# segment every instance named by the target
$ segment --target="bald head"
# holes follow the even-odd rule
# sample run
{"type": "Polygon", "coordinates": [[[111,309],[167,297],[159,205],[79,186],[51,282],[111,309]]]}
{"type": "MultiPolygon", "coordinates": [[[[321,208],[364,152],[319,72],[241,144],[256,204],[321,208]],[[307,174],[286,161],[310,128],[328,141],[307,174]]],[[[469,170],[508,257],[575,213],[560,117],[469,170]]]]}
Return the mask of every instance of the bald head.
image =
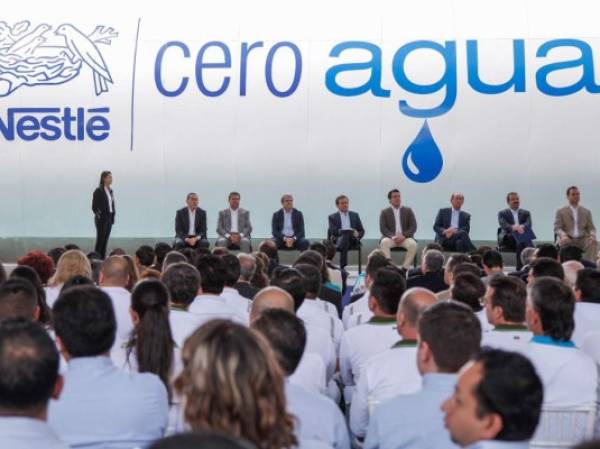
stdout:
{"type": "Polygon", "coordinates": [[[402,295],[398,309],[397,317],[398,331],[403,338],[416,339],[417,333],[417,324],[422,312],[427,308],[437,302],[436,295],[426,288],[415,287],[408,290],[402,295]]]}
{"type": "Polygon", "coordinates": [[[115,286],[124,287],[127,285],[129,278],[129,267],[126,259],[121,256],[111,256],[102,262],[100,277],[100,286],[115,286]]]}
{"type": "Polygon", "coordinates": [[[294,303],[292,296],[284,290],[278,287],[271,286],[262,289],[254,296],[250,313],[250,322],[252,322],[259,317],[264,310],[271,309],[283,309],[295,314],[294,303]]]}
{"type": "Polygon", "coordinates": [[[572,260],[562,263],[562,265],[564,272],[564,280],[567,285],[572,288],[575,286],[576,281],[577,277],[577,273],[581,270],[585,268],[581,262],[572,260]]]}

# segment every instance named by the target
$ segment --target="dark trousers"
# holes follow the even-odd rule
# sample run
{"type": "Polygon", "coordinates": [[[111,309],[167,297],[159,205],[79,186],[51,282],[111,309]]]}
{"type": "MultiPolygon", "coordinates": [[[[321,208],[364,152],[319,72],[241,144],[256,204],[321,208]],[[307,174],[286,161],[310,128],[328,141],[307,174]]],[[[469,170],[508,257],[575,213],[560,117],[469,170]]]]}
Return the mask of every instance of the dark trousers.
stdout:
{"type": "Polygon", "coordinates": [[[444,249],[449,251],[453,251],[465,253],[472,251],[476,249],[471,241],[468,233],[462,230],[458,230],[451,238],[444,238],[441,244],[444,249]]]}
{"type": "Polygon", "coordinates": [[[339,235],[335,241],[336,248],[340,253],[340,267],[343,268],[347,266],[348,250],[356,248],[360,243],[359,239],[355,238],[352,230],[342,230],[339,235]]]}
{"type": "Polygon", "coordinates": [[[106,256],[107,244],[111,231],[112,225],[112,221],[109,219],[101,217],[100,218],[96,217],[95,220],[96,231],[96,235],[95,252],[101,255],[103,260],[106,256]]]}
{"type": "Polygon", "coordinates": [[[299,238],[295,240],[293,245],[292,248],[288,248],[285,244],[283,240],[278,238],[273,238],[276,244],[278,249],[284,250],[293,249],[304,251],[308,249],[310,244],[308,240],[304,238],[299,238]]]}
{"type": "Polygon", "coordinates": [[[512,235],[505,235],[502,240],[501,245],[502,248],[508,250],[516,252],[516,269],[517,271],[521,270],[522,266],[521,257],[521,252],[527,247],[534,247],[533,243],[530,241],[522,243],[517,243],[517,242],[512,235]]]}
{"type": "MultiPolygon", "coordinates": [[[[190,245],[186,243],[184,239],[177,238],[175,244],[175,249],[179,249],[178,250],[186,248],[198,249],[201,248],[208,248],[210,247],[210,243],[207,239],[203,239],[201,238],[197,240],[195,245],[190,245]]],[[[194,236],[187,236],[190,237],[196,237],[194,236]]]]}

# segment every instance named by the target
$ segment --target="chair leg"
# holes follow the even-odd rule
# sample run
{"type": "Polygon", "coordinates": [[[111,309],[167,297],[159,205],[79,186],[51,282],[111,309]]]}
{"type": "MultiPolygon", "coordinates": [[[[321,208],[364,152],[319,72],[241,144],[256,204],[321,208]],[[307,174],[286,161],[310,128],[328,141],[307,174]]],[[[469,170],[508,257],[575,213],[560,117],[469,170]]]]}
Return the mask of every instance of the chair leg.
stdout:
{"type": "Polygon", "coordinates": [[[359,276],[362,272],[362,257],[361,250],[361,246],[359,243],[358,250],[358,270],[359,276]]]}

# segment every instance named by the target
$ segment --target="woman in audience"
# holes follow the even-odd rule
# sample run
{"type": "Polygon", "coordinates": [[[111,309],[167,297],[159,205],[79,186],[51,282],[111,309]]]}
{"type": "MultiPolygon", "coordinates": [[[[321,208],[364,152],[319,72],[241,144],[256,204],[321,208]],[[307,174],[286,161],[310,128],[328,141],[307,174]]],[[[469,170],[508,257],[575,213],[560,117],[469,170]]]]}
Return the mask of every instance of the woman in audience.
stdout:
{"type": "Polygon", "coordinates": [[[262,252],[257,251],[251,254],[256,258],[256,269],[255,273],[250,282],[251,286],[257,289],[261,289],[269,285],[269,279],[267,273],[270,260],[266,254],[262,252]]]}
{"type": "Polygon", "coordinates": [[[48,280],[48,284],[45,290],[47,303],[51,308],[56,300],[64,283],[70,278],[76,275],[81,275],[92,279],[92,271],[90,263],[86,255],[79,250],[68,250],[60,257],[54,275],[48,280]]]}
{"type": "Polygon", "coordinates": [[[10,275],[10,278],[22,278],[28,280],[35,288],[37,295],[37,304],[40,310],[38,321],[42,324],[47,326],[51,324],[51,311],[46,302],[46,297],[44,289],[38,274],[31,266],[22,265],[14,268],[10,275]]]}
{"type": "Polygon", "coordinates": [[[127,291],[132,291],[133,288],[138,281],[140,277],[139,271],[133,257],[129,255],[123,255],[122,257],[127,261],[129,270],[129,280],[126,287],[127,291]]]}
{"type": "Polygon", "coordinates": [[[244,326],[225,320],[212,320],[198,329],[186,341],[182,354],[184,370],[174,383],[176,391],[186,397],[184,414],[187,424],[195,431],[218,431],[237,438],[244,438],[262,449],[285,449],[297,445],[294,429],[293,418],[286,410],[284,387],[284,376],[268,343],[262,336],[244,326]]]}
{"type": "Polygon", "coordinates": [[[29,252],[17,260],[17,265],[29,266],[35,270],[44,286],[48,283],[49,279],[54,274],[55,265],[52,259],[41,251],[39,250],[35,250],[29,252]]]}

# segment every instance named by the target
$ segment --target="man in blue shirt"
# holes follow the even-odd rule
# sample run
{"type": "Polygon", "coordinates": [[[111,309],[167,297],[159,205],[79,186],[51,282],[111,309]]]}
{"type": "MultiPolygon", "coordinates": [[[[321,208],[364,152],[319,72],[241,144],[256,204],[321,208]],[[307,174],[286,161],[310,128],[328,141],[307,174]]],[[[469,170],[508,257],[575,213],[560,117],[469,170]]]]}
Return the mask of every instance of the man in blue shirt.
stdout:
{"type": "Polygon", "coordinates": [[[0,325],[0,448],[15,449],[67,449],[67,445],[62,443],[46,422],[48,403],[51,397],[57,398],[61,391],[63,379],[59,374],[59,355],[54,343],[42,326],[21,318],[2,321],[0,325]]]}
{"type": "Polygon", "coordinates": [[[56,433],[73,447],[113,449],[121,449],[147,445],[163,435],[167,425],[169,409],[166,388],[156,375],[148,373],[130,373],[119,370],[110,360],[110,350],[115,340],[116,320],[110,297],[100,289],[90,286],[82,286],[68,289],[60,295],[53,308],[54,325],[59,347],[68,362],[68,370],[65,376],[65,386],[60,398],[50,403],[48,416],[49,424],[56,433]]]}
{"type": "Polygon", "coordinates": [[[453,441],[463,447],[471,449],[527,449],[539,422],[543,398],[543,388],[542,383],[532,363],[525,357],[517,353],[488,348],[484,348],[481,353],[461,369],[454,393],[443,405],[443,409],[446,414],[445,422],[453,441]]]}
{"type": "Polygon", "coordinates": [[[465,363],[479,352],[481,337],[481,326],[478,319],[468,306],[454,301],[447,301],[432,305],[423,312],[418,323],[417,366],[423,377],[423,388],[415,394],[399,395],[376,407],[369,423],[364,449],[398,449],[403,448],[426,449],[435,449],[456,448],[444,426],[441,405],[452,393],[456,379],[456,373],[465,363]]]}

